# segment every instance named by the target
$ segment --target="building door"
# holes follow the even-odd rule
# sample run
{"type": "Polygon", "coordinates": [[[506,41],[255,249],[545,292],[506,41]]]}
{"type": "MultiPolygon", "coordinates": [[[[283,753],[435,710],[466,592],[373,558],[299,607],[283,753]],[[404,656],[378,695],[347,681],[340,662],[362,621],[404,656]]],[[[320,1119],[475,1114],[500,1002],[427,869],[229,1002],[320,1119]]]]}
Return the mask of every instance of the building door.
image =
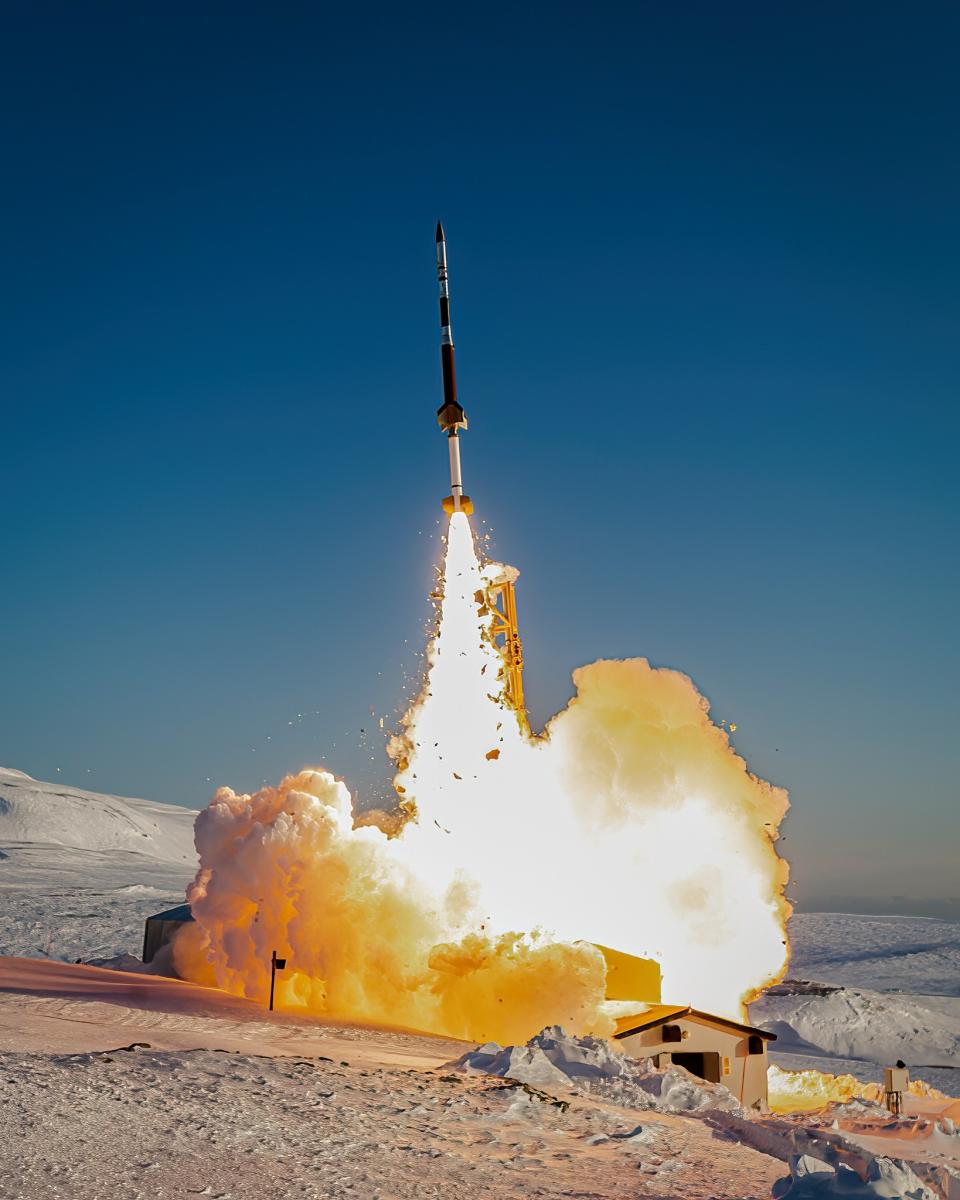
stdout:
{"type": "Polygon", "coordinates": [[[671,1058],[673,1063],[684,1068],[693,1074],[709,1082],[719,1083],[721,1079],[720,1053],[712,1052],[673,1052],[671,1058]]]}

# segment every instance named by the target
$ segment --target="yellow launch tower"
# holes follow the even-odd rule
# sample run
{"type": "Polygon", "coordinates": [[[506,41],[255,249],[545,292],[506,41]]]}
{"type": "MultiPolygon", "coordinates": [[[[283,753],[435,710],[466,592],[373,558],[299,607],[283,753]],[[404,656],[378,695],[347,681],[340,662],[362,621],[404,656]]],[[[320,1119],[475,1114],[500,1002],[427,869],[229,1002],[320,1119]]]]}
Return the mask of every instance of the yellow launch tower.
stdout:
{"type": "Polygon", "coordinates": [[[524,731],[530,733],[525,709],[523,683],[523,660],[522,645],[518,628],[515,589],[514,581],[505,576],[490,583],[486,589],[484,598],[491,615],[490,636],[503,657],[505,666],[505,695],[508,703],[513,708],[524,731]]]}

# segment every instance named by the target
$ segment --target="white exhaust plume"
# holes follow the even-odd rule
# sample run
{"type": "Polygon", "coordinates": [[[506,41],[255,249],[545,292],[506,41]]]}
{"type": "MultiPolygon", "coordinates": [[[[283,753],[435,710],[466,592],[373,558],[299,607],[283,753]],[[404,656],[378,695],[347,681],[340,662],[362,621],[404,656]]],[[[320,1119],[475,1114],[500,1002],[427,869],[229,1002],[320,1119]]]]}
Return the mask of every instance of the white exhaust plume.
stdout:
{"type": "Polygon", "coordinates": [[[604,1007],[604,963],[591,941],[660,961],[666,997],[738,1019],[750,997],[781,973],[786,959],[786,865],[775,853],[777,829],[787,807],[786,793],[750,775],[689,678],[638,659],[598,662],[574,672],[577,695],[538,738],[531,738],[504,699],[504,661],[490,639],[483,576],[466,514],[456,513],[450,521],[438,632],[430,644],[424,689],[390,745],[401,812],[388,837],[377,827],[354,828],[347,789],[326,772],[307,771],[247,798],[222,788],[196,823],[201,872],[189,895],[197,922],[176,940],[176,962],[182,974],[260,999],[266,992],[271,949],[287,956],[291,969],[279,980],[279,1002],[352,1018],[391,1022],[482,1040],[522,1040],[551,1023],[575,1032],[609,1033],[604,1007]]]}

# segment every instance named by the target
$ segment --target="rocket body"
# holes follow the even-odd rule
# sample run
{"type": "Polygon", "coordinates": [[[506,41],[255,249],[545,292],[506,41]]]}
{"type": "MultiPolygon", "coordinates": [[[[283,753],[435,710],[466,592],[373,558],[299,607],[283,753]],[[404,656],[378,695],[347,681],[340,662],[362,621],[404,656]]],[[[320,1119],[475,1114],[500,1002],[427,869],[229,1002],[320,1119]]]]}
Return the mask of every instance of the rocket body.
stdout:
{"type": "Polygon", "coordinates": [[[436,231],[437,265],[439,292],[441,336],[441,362],[443,386],[443,402],[437,413],[438,424],[448,437],[451,495],[443,501],[444,510],[451,514],[458,511],[473,512],[471,500],[463,494],[459,431],[468,427],[466,414],[457,400],[454,346],[452,331],[445,236],[442,224],[438,222],[436,231]]]}

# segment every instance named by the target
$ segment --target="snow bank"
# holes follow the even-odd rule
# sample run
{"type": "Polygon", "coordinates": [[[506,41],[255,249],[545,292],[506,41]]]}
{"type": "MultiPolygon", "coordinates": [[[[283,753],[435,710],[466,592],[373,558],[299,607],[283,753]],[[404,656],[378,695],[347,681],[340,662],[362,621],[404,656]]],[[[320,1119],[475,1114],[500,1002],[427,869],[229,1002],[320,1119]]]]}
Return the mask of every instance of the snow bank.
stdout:
{"type": "Polygon", "coordinates": [[[724,1087],[707,1083],[676,1066],[662,1070],[654,1068],[650,1059],[638,1060],[614,1051],[607,1041],[591,1037],[571,1037],[556,1025],[543,1030],[523,1046],[501,1046],[489,1042],[448,1065],[452,1070],[490,1074],[513,1079],[537,1088],[576,1088],[629,1107],[672,1113],[699,1113],[716,1110],[742,1112],[731,1093],[724,1087]]]}
{"type": "Polygon", "coordinates": [[[950,1139],[935,1122],[919,1122],[906,1117],[892,1126],[889,1120],[879,1123],[871,1106],[849,1114],[849,1120],[839,1119],[844,1107],[836,1104],[828,1114],[785,1117],[715,1112],[704,1115],[707,1123],[744,1144],[788,1164],[790,1175],[775,1182],[772,1196],[792,1200],[836,1196],[901,1198],[905,1200],[960,1200],[960,1172],[957,1158],[948,1144],[950,1139]]]}
{"type": "Polygon", "coordinates": [[[922,1183],[907,1164],[886,1158],[874,1158],[868,1166],[865,1180],[850,1167],[842,1163],[834,1166],[808,1155],[792,1155],[789,1162],[790,1175],[774,1185],[772,1192],[773,1197],[794,1200],[815,1200],[820,1197],[884,1197],[890,1200],[938,1200],[937,1195],[922,1183]]]}

